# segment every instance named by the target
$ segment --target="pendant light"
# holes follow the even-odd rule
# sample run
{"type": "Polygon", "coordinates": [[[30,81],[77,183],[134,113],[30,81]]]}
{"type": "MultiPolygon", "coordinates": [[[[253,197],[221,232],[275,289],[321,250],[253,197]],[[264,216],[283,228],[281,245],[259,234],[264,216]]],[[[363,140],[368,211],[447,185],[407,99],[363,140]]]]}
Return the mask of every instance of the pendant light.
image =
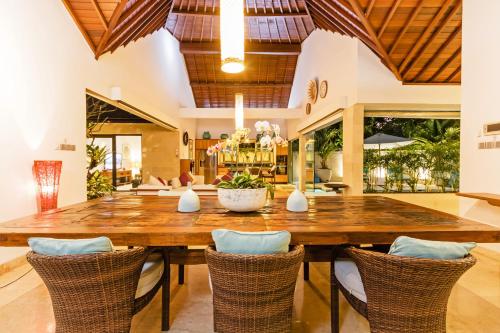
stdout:
{"type": "Polygon", "coordinates": [[[220,0],[220,29],[221,51],[221,58],[222,62],[221,67],[221,71],[228,73],[238,73],[244,70],[244,0],[220,0]]]}
{"type": "Polygon", "coordinates": [[[245,128],[244,127],[244,115],[243,98],[243,94],[239,93],[235,95],[235,128],[236,130],[245,128]]]}

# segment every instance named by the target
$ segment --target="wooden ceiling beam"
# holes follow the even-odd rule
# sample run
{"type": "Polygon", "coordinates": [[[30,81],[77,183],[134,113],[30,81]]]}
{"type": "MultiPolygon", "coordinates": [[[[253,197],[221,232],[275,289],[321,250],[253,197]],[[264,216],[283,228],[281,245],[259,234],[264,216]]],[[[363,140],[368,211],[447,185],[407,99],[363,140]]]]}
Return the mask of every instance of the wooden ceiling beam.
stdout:
{"type": "MultiPolygon", "coordinates": [[[[245,53],[248,54],[269,55],[288,56],[293,55],[298,56],[301,51],[301,43],[283,44],[259,43],[255,43],[245,42],[245,53]]],[[[220,42],[180,42],[180,52],[183,54],[220,54],[220,42]]]]}
{"type": "Polygon", "coordinates": [[[108,28],[108,23],[98,3],[97,4],[97,0],[91,0],[91,2],[95,10],[96,11],[100,21],[104,28],[105,29],[107,30],[108,28]]]}
{"type": "Polygon", "coordinates": [[[141,37],[145,36],[157,30],[163,26],[166,22],[169,8],[167,7],[163,7],[149,22],[148,24],[144,25],[142,29],[138,30],[135,34],[132,35],[125,41],[124,46],[128,45],[131,41],[135,41],[141,37]]]}
{"type": "Polygon", "coordinates": [[[114,42],[113,45],[110,45],[110,49],[112,53],[118,48],[131,40],[151,22],[151,20],[155,20],[164,12],[162,11],[168,8],[169,4],[168,2],[164,2],[160,4],[152,2],[147,11],[149,19],[140,20],[140,19],[136,20],[129,30],[114,42]]]}
{"type": "MultiPolygon", "coordinates": [[[[119,29],[113,33],[109,40],[108,45],[108,49],[113,47],[117,40],[121,37],[128,31],[135,28],[139,24],[141,23],[143,18],[147,15],[150,14],[155,7],[156,3],[150,2],[142,7],[141,6],[139,11],[132,16],[128,16],[129,19],[126,24],[122,23],[126,21],[121,20],[121,25],[119,29]]],[[[135,8],[137,10],[140,8],[135,8]]]]}
{"type": "Polygon", "coordinates": [[[95,56],[96,54],[96,46],[93,42],[86,30],[79,19],[75,14],[69,1],[70,0],[63,0],[63,3],[73,20],[82,34],[84,38],[94,54],[95,56]]]}
{"type": "Polygon", "coordinates": [[[459,47],[448,59],[448,60],[443,63],[440,67],[434,74],[427,82],[431,82],[435,81],[437,77],[439,77],[446,68],[461,54],[461,47],[459,47]]]}
{"type": "Polygon", "coordinates": [[[278,82],[275,83],[271,82],[261,82],[263,83],[255,82],[190,82],[191,88],[201,88],[205,87],[210,88],[258,88],[292,88],[292,83],[288,83],[278,82]]]}
{"type": "Polygon", "coordinates": [[[374,5],[376,0],[370,0],[370,1],[367,7],[364,12],[365,17],[367,17],[368,18],[371,13],[371,12],[374,7],[374,5]]]}
{"type": "Polygon", "coordinates": [[[124,22],[130,18],[131,18],[133,14],[135,16],[136,13],[135,12],[145,4],[149,0],[137,0],[134,4],[125,11],[123,13],[121,17],[117,26],[119,26],[124,22]]]}
{"type": "Polygon", "coordinates": [[[116,7],[113,13],[109,22],[108,27],[105,32],[100,41],[96,51],[96,59],[98,59],[100,55],[102,55],[103,52],[106,48],[109,39],[119,20],[127,3],[128,3],[128,0],[121,0],[117,6],[116,7]]]}
{"type": "Polygon", "coordinates": [[[445,80],[445,82],[449,82],[453,80],[453,78],[455,78],[461,71],[461,65],[459,65],[455,70],[455,71],[448,76],[445,80]]]}
{"type": "MultiPolygon", "coordinates": [[[[288,17],[295,18],[308,17],[309,13],[305,10],[301,11],[267,11],[260,10],[256,11],[245,11],[245,17],[288,17]]],[[[173,8],[171,12],[172,14],[186,16],[193,16],[197,17],[206,16],[219,16],[220,12],[219,8],[215,8],[212,12],[211,8],[207,9],[199,7],[198,9],[194,8],[192,10],[188,9],[177,8],[173,8]]]]}
{"type": "Polygon", "coordinates": [[[359,32],[369,38],[369,34],[366,32],[364,27],[360,20],[355,19],[347,12],[335,2],[326,1],[322,0],[317,0],[316,2],[322,10],[330,14],[341,23],[346,26],[351,30],[354,35],[359,36],[359,32]]]}
{"type": "Polygon", "coordinates": [[[402,29],[401,30],[398,35],[395,41],[392,45],[390,49],[388,54],[391,55],[399,44],[405,34],[410,27],[413,22],[420,12],[423,7],[424,3],[424,0],[420,0],[419,4],[418,5],[414,10],[402,29]]]}
{"type": "Polygon", "coordinates": [[[349,0],[352,7],[358,17],[361,21],[371,37],[372,40],[375,44],[378,50],[382,57],[385,61],[388,67],[394,74],[398,80],[402,81],[402,78],[398,70],[377,36],[371,24],[365,16],[357,0],[349,0]]]}
{"type": "Polygon", "coordinates": [[[401,3],[402,0],[394,0],[394,2],[391,8],[386,16],[384,21],[381,27],[378,32],[377,37],[380,39],[388,25],[393,16],[401,3]]]}
{"type": "Polygon", "coordinates": [[[324,29],[329,28],[334,32],[337,31],[342,34],[347,36],[354,37],[354,34],[352,33],[348,30],[344,28],[339,24],[326,17],[325,14],[314,7],[310,5],[310,9],[309,9],[312,14],[313,21],[316,20],[321,23],[324,29]]]}
{"type": "Polygon", "coordinates": [[[440,8],[437,14],[433,18],[422,34],[420,36],[416,43],[410,50],[400,65],[398,69],[399,72],[403,72],[406,68],[417,52],[421,49],[427,38],[431,32],[439,22],[446,12],[451,4],[455,0],[446,0],[444,4],[440,8]]]}
{"type": "Polygon", "coordinates": [[[441,55],[443,52],[448,50],[448,48],[452,42],[456,39],[461,32],[461,23],[455,30],[439,48],[435,53],[434,55],[430,57],[427,61],[422,67],[413,80],[414,81],[419,81],[419,80],[423,74],[428,68],[430,66],[438,59],[439,59],[441,55]]]}
{"type": "Polygon", "coordinates": [[[452,10],[447,16],[439,27],[439,28],[434,31],[429,39],[425,43],[423,47],[419,50],[412,60],[408,65],[405,71],[402,72],[402,76],[405,78],[408,72],[412,70],[414,66],[420,59],[423,54],[425,54],[430,45],[435,42],[436,39],[450,23],[455,16],[456,16],[458,12],[461,8],[461,1],[459,1],[452,10]]]}

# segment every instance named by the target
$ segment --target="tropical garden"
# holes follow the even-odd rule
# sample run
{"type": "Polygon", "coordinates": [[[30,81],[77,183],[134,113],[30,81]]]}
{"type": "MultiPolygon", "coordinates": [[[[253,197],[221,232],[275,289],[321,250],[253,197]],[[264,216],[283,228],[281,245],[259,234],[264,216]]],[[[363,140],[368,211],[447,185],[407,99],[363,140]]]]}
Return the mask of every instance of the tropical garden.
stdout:
{"type": "Polygon", "coordinates": [[[380,144],[378,149],[367,149],[365,144],[364,159],[364,170],[365,192],[453,192],[458,191],[459,184],[460,126],[459,120],[451,119],[413,119],[387,118],[365,118],[365,140],[379,133],[383,133],[390,136],[400,137],[406,144],[394,145],[389,149],[380,144]]]}

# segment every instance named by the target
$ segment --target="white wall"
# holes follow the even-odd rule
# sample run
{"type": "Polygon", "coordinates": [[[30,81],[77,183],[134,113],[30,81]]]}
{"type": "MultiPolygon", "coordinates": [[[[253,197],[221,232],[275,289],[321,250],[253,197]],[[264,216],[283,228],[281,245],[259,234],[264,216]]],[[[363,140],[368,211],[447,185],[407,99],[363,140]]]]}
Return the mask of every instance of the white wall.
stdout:
{"type": "MultiPolygon", "coordinates": [[[[500,149],[479,150],[477,146],[479,141],[478,136],[484,123],[500,121],[500,112],[498,102],[498,96],[500,89],[498,78],[500,74],[500,44],[497,39],[500,34],[500,26],[497,15],[500,10],[500,1],[480,0],[464,0],[463,7],[462,57],[462,84],[461,159],[460,186],[462,192],[483,192],[500,194],[500,149]]],[[[461,202],[461,213],[467,217],[500,226],[500,207],[494,207],[483,201],[464,198],[461,202]]],[[[500,250],[500,245],[496,244],[496,249],[500,250]]]]}
{"type": "Polygon", "coordinates": [[[306,115],[305,110],[302,119],[287,120],[290,138],[296,136],[296,131],[306,127],[341,107],[347,107],[357,103],[399,103],[412,104],[416,103],[433,104],[460,104],[460,86],[427,86],[403,85],[369,48],[356,39],[321,30],[315,30],[302,45],[302,52],[299,58],[290,100],[289,107],[300,108],[304,111],[307,101],[306,91],[307,83],[310,79],[327,80],[329,88],[326,99],[318,98],[317,102],[312,105],[312,111],[310,115],[306,115]]]}
{"type": "Polygon", "coordinates": [[[354,104],[357,99],[356,83],[357,75],[357,40],[324,30],[315,30],[302,44],[302,51],[299,57],[289,102],[289,108],[300,108],[304,111],[302,119],[287,121],[288,125],[289,135],[293,136],[297,129],[305,127],[339,108],[354,104]],[[307,83],[315,78],[319,83],[323,80],[328,80],[328,93],[325,99],[318,98],[317,102],[312,105],[312,113],[307,117],[304,110],[307,103],[307,83]]]}
{"type": "Polygon", "coordinates": [[[177,116],[178,107],[195,107],[185,68],[176,40],[163,30],[117,51],[112,55],[104,55],[98,63],[61,1],[45,0],[33,1],[3,0],[0,15],[0,37],[2,44],[0,55],[0,101],[0,149],[2,153],[0,168],[0,222],[36,212],[34,184],[31,170],[34,159],[51,159],[62,160],[63,164],[59,202],[60,206],[86,200],[85,169],[85,89],[88,88],[109,97],[111,86],[121,86],[123,100],[180,128],[189,128],[194,138],[195,120],[181,121],[177,116]],[[57,151],[55,146],[66,141],[77,146],[76,152],[57,151]]]}

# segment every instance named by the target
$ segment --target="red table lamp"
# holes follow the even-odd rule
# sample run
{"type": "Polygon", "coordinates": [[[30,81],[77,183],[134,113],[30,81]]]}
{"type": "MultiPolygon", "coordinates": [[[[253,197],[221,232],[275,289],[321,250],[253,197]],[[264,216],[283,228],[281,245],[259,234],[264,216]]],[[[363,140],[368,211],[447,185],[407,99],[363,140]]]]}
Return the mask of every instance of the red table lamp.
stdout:
{"type": "Polygon", "coordinates": [[[57,208],[57,203],[60,179],[62,165],[62,161],[34,161],[33,170],[38,189],[38,203],[39,211],[43,212],[49,210],[57,208]]]}

